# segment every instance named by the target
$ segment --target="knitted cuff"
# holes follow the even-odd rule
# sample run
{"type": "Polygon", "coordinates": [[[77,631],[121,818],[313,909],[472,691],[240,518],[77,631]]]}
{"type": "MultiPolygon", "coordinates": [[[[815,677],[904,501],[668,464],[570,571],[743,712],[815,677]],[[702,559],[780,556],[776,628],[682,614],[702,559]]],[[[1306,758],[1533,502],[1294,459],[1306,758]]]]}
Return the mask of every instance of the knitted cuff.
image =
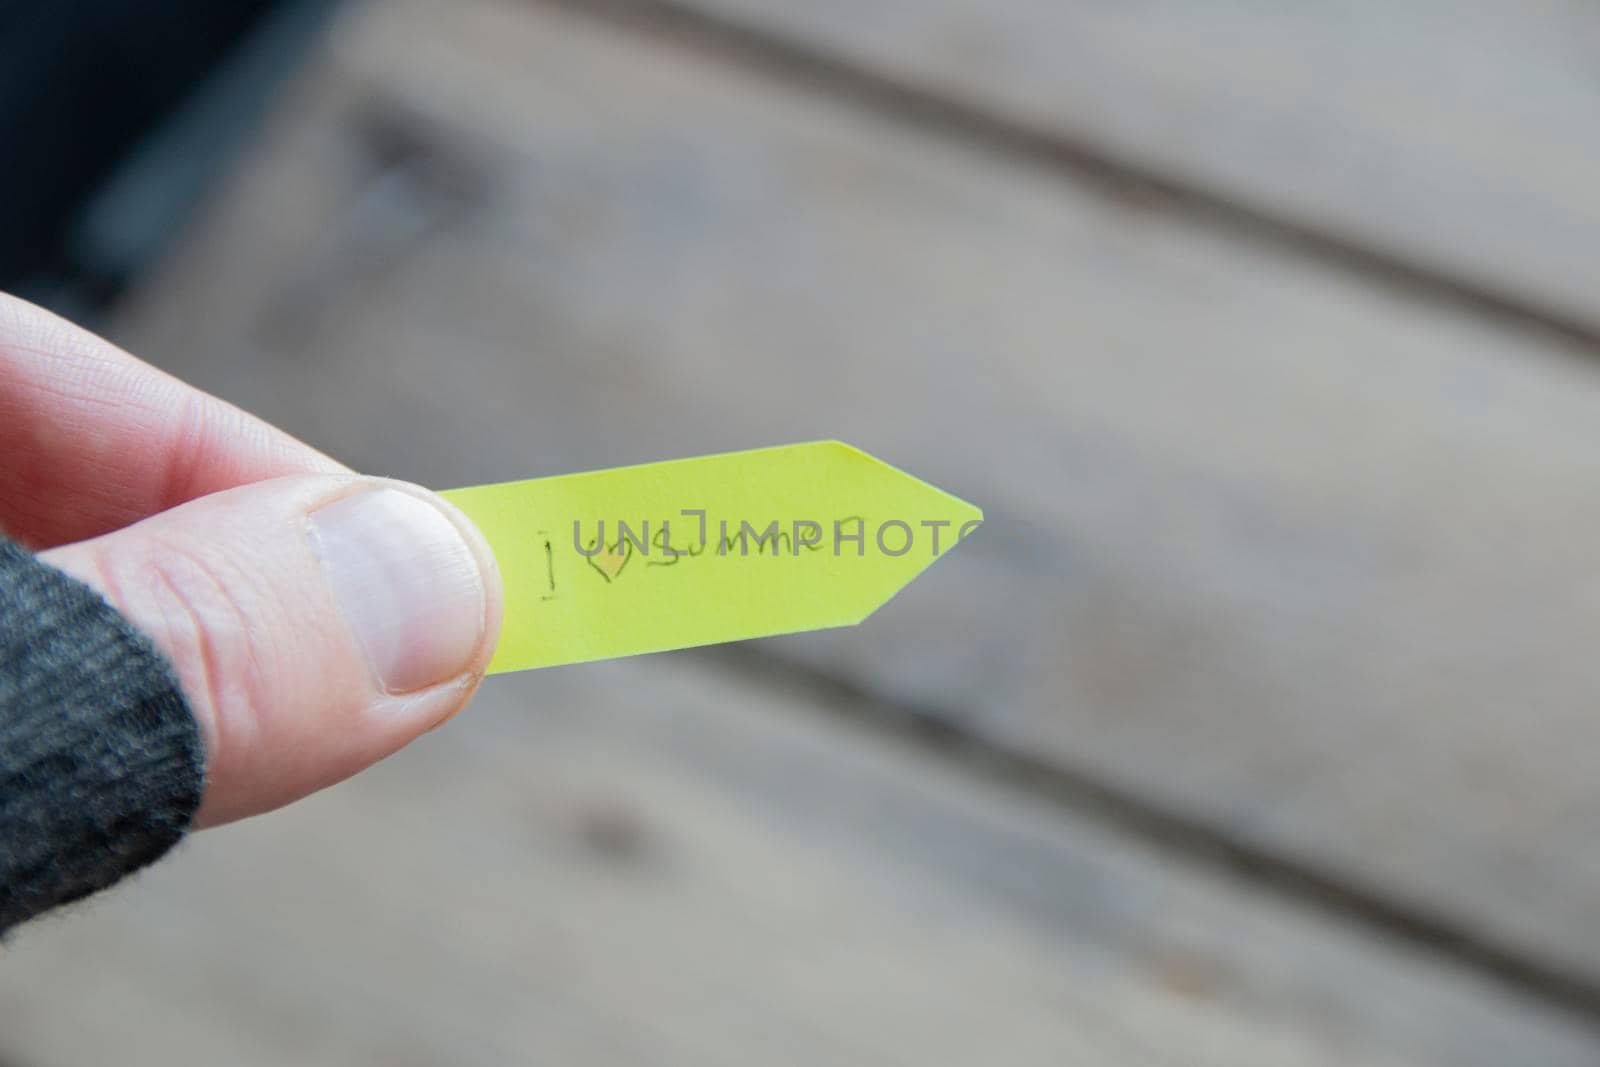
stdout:
{"type": "Polygon", "coordinates": [[[0,537],[0,932],[51,907],[85,897],[161,856],[183,836],[200,802],[204,781],[204,754],[199,729],[182,696],[174,672],[158,651],[96,592],[0,537]]]}

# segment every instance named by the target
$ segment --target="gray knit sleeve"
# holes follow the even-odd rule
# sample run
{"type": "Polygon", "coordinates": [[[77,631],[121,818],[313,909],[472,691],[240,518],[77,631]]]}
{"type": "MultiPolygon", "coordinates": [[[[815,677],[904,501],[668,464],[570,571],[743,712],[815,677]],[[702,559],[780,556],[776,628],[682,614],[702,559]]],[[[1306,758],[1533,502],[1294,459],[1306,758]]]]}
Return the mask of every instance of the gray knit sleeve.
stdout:
{"type": "Polygon", "coordinates": [[[202,738],[169,665],[153,645],[91,588],[44,564],[0,536],[0,932],[51,907],[85,897],[161,856],[184,834],[199,804],[203,787],[202,738]]]}

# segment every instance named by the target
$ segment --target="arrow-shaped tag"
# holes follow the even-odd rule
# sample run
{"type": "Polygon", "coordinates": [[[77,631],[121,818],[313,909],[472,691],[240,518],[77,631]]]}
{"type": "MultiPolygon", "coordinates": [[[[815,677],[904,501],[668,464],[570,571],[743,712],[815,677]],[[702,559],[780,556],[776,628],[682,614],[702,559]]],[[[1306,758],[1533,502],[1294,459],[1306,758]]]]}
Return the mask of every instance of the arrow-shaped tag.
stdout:
{"type": "Polygon", "coordinates": [[[859,623],[982,522],[979,509],[843,443],[824,441],[446,491],[444,495],[478,525],[496,554],[505,589],[504,623],[490,673],[601,659],[859,623]]]}

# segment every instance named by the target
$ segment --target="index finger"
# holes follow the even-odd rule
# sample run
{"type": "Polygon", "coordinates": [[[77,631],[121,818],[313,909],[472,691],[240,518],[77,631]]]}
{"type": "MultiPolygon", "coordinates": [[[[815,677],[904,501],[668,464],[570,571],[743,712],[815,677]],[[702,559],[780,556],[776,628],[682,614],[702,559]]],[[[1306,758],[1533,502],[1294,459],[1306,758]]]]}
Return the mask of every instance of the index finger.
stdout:
{"type": "Polygon", "coordinates": [[[139,360],[98,337],[28,302],[0,293],[0,531],[33,548],[44,548],[104,534],[189,500],[246,483],[290,474],[344,472],[347,468],[286,433],[139,360]]]}

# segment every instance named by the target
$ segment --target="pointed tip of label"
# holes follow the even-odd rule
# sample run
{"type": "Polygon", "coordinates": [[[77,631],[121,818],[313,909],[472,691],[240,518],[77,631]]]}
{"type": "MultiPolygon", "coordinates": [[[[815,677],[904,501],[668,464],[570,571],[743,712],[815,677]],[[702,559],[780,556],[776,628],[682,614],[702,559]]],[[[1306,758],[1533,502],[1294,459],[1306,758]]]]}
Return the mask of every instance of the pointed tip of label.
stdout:
{"type": "MultiPolygon", "coordinates": [[[[869,463],[887,470],[921,486],[950,502],[954,508],[962,513],[959,517],[963,523],[984,522],[984,513],[978,506],[881,458],[857,446],[836,438],[828,438],[808,443],[840,453],[854,460],[869,463]]],[[[803,449],[803,444],[786,447],[803,449]]]]}

